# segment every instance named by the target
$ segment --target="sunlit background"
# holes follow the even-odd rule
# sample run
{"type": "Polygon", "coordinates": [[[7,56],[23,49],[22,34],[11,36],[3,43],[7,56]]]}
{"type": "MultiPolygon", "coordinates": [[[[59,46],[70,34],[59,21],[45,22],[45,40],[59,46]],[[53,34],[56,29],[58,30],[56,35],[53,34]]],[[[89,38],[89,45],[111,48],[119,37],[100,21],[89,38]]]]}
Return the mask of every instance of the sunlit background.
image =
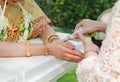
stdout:
{"type": "MultiPolygon", "coordinates": [[[[61,32],[65,32],[69,33],[73,32],[73,30],[76,24],[80,22],[82,19],[87,18],[95,20],[97,20],[98,16],[104,11],[107,9],[112,8],[112,7],[117,0],[36,0],[36,1],[45,13],[51,20],[52,21],[51,25],[55,27],[54,29],[57,31],[61,32]]],[[[63,76],[59,79],[58,80],[57,82],[78,82],[77,80],[76,73],[75,75],[76,68],[73,69],[69,71],[71,72],[69,72],[63,76]]]]}

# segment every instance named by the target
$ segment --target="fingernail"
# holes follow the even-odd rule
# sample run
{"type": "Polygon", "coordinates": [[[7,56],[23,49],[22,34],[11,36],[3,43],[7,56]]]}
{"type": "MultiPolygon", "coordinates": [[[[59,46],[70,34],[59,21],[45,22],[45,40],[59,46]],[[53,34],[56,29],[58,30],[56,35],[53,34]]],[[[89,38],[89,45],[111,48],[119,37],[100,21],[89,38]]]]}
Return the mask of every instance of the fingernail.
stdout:
{"type": "Polygon", "coordinates": [[[72,50],[75,50],[75,47],[73,47],[72,50]]]}

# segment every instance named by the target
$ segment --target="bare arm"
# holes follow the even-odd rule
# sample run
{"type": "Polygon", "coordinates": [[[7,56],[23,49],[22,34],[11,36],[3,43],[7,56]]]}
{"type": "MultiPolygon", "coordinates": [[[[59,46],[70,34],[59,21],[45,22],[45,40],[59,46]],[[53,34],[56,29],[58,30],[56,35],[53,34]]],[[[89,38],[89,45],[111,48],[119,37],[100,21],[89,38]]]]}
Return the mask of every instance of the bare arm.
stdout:
{"type": "MultiPolygon", "coordinates": [[[[5,42],[0,42],[0,57],[24,57],[26,54],[26,47],[25,43],[19,43],[5,42]]],[[[31,44],[30,48],[31,50],[30,51],[32,56],[44,54],[44,45],[32,44],[31,44]]]]}
{"type": "MultiPolygon", "coordinates": [[[[47,44],[48,55],[49,54],[50,54],[60,59],[65,60],[72,62],[80,62],[78,61],[82,60],[83,57],[81,52],[80,52],[76,49],[75,48],[73,45],[68,42],[63,42],[59,40],[55,41],[52,42],[47,44]]],[[[25,43],[20,43],[4,42],[0,42],[0,57],[25,57],[26,55],[26,47],[25,43]]],[[[42,43],[41,45],[39,44],[31,44],[30,49],[30,53],[31,51],[30,55],[34,56],[39,55],[44,55],[45,53],[45,47],[42,43]]]]}
{"type": "Polygon", "coordinates": [[[39,35],[43,41],[45,41],[48,35],[52,34],[56,34],[56,32],[49,26],[51,25],[47,25],[46,27],[40,35],[39,35]]]}

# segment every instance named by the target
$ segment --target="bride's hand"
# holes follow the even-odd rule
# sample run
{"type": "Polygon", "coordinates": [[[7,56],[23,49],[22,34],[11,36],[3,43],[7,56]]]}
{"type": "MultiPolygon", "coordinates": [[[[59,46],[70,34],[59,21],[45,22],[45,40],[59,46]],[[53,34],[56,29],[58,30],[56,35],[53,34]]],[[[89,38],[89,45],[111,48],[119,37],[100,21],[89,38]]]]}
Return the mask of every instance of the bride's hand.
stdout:
{"type": "Polygon", "coordinates": [[[107,25],[105,23],[92,20],[88,19],[83,19],[82,21],[75,26],[75,30],[76,30],[81,27],[82,27],[81,33],[85,35],[90,35],[95,32],[105,32],[106,28],[107,25]]]}
{"type": "Polygon", "coordinates": [[[75,35],[82,41],[84,48],[85,55],[84,53],[85,57],[89,57],[90,55],[94,55],[95,51],[98,52],[99,51],[99,47],[93,43],[90,39],[86,38],[83,34],[80,33],[75,35]],[[89,53],[85,53],[88,52],[89,51],[89,53]]]}

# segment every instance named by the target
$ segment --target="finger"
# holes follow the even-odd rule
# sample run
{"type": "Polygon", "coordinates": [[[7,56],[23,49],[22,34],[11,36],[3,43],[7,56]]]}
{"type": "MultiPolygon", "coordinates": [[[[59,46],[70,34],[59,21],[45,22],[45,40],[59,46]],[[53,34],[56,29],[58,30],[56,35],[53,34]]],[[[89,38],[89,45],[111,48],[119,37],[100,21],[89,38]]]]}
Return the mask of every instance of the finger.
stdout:
{"type": "Polygon", "coordinates": [[[72,49],[66,47],[62,47],[64,48],[64,52],[70,54],[74,56],[81,57],[83,57],[83,53],[82,53],[77,49],[76,48],[72,49]]]}
{"type": "Polygon", "coordinates": [[[66,58],[63,59],[69,62],[77,62],[81,60],[82,59],[75,59],[66,57],[66,58]]]}
{"type": "Polygon", "coordinates": [[[81,57],[71,54],[66,53],[66,57],[68,57],[68,58],[77,60],[81,59],[81,57]]]}
{"type": "Polygon", "coordinates": [[[78,30],[76,29],[83,26],[83,23],[81,22],[79,23],[75,26],[74,32],[76,30],[78,30]]]}
{"type": "Polygon", "coordinates": [[[67,60],[68,62],[72,62],[79,63],[82,59],[78,60],[67,60]]]}
{"type": "Polygon", "coordinates": [[[83,58],[84,57],[83,54],[84,53],[82,53],[78,50],[75,48],[76,49],[72,50],[69,49],[65,52],[72,55],[73,56],[75,56],[79,58],[83,58]]]}
{"type": "Polygon", "coordinates": [[[64,46],[72,50],[76,47],[70,42],[65,42],[64,46]]]}
{"type": "MultiPolygon", "coordinates": [[[[80,31],[78,32],[84,35],[87,34],[88,34],[88,30],[87,29],[83,27],[78,27],[83,29],[80,31]]],[[[75,30],[76,31],[78,28],[75,29],[75,30]]]]}
{"type": "Polygon", "coordinates": [[[72,62],[72,59],[71,59],[67,57],[66,57],[62,60],[65,60],[69,62],[72,62]]]}
{"type": "Polygon", "coordinates": [[[82,42],[86,40],[86,38],[83,34],[79,33],[76,33],[77,38],[79,38],[82,42]]]}
{"type": "Polygon", "coordinates": [[[82,60],[84,58],[82,57],[78,57],[77,55],[77,57],[71,54],[66,53],[63,55],[62,53],[63,56],[59,59],[65,60],[69,62],[76,62],[76,63],[82,60]]]}
{"type": "Polygon", "coordinates": [[[74,39],[78,39],[79,38],[77,33],[76,35],[75,33],[74,39]]]}
{"type": "Polygon", "coordinates": [[[65,41],[65,45],[75,47],[72,43],[67,41],[66,43],[65,41]]]}
{"type": "MultiPolygon", "coordinates": [[[[81,54],[82,53],[78,54],[74,53],[76,54],[72,54],[72,55],[82,58],[84,58],[84,54],[83,53],[81,54]]],[[[79,53],[79,52],[78,51],[78,53],[79,53]]]]}
{"type": "Polygon", "coordinates": [[[84,58],[80,57],[69,54],[66,53],[66,58],[70,60],[67,61],[76,62],[77,62],[81,60],[82,59],[84,58]]]}
{"type": "Polygon", "coordinates": [[[84,57],[84,54],[82,52],[75,48],[73,51],[74,54],[72,54],[80,57],[84,57]]]}
{"type": "Polygon", "coordinates": [[[72,60],[72,62],[80,63],[79,62],[84,58],[79,59],[81,60],[72,60]]]}

